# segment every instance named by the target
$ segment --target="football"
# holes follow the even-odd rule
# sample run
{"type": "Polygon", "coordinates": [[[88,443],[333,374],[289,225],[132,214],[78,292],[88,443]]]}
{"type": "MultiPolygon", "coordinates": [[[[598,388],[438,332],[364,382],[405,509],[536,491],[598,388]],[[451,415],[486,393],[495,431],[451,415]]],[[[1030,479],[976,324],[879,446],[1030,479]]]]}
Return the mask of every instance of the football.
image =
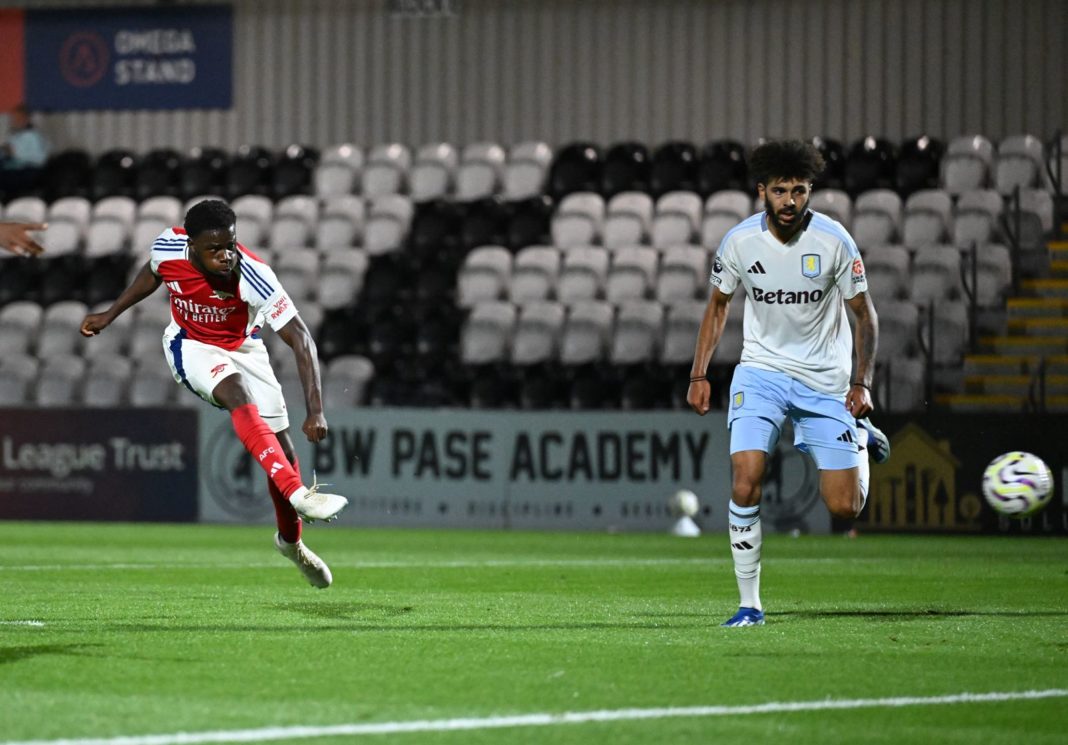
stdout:
{"type": "Polygon", "coordinates": [[[671,509],[675,515],[694,518],[697,514],[700,508],[698,496],[692,491],[683,489],[676,492],[671,499],[671,509]]]}
{"type": "Polygon", "coordinates": [[[1044,461],[1036,455],[1021,451],[1013,451],[997,456],[986,468],[983,476],[982,489],[985,499],[997,512],[1012,517],[1024,517],[1035,513],[1042,509],[1051,499],[1054,485],[1052,473],[1044,461]]]}

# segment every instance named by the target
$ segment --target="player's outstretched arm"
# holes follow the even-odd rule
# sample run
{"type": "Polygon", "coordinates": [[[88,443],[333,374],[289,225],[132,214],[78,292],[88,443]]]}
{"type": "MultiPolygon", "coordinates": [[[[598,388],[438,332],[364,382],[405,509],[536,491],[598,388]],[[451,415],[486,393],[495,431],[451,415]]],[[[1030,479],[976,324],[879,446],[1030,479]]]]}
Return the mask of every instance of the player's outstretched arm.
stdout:
{"type": "Polygon", "coordinates": [[[20,256],[38,256],[45,249],[28,234],[32,231],[44,231],[47,227],[47,223],[27,223],[1,222],[0,227],[0,246],[20,256]]]}
{"type": "Polygon", "coordinates": [[[286,344],[291,347],[297,362],[297,369],[305,396],[305,402],[307,414],[302,430],[310,442],[318,442],[325,438],[328,431],[328,426],[323,411],[320,373],[316,346],[308,328],[298,314],[277,332],[286,344]]]}
{"type": "Polygon", "coordinates": [[[722,335],[729,310],[731,296],[723,294],[719,289],[715,288],[707,306],[699,331],[695,349],[694,359],[690,374],[690,383],[687,394],[687,401],[698,414],[703,415],[711,409],[711,386],[706,378],[707,370],[715,349],[722,335]]]}
{"type": "Polygon", "coordinates": [[[83,320],[80,330],[83,336],[90,337],[97,334],[113,322],[123,311],[147,297],[157,290],[163,280],[152,272],[149,261],[145,263],[129,286],[124,291],[108,310],[100,313],[90,314],[83,320]]]}
{"type": "Polygon", "coordinates": [[[875,359],[878,343],[878,317],[870,296],[864,291],[845,301],[856,317],[854,346],[857,360],[855,376],[852,381],[846,401],[846,407],[854,417],[862,418],[872,411],[874,407],[871,391],[875,367],[875,359]]]}

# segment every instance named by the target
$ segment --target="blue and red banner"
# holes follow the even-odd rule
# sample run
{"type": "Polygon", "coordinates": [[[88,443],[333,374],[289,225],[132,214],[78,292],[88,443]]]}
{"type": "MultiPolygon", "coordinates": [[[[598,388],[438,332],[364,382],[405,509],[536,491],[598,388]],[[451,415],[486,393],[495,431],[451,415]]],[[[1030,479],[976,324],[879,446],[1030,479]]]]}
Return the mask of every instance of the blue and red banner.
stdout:
{"type": "Polygon", "coordinates": [[[226,108],[232,106],[233,34],[232,9],[229,5],[9,11],[0,15],[0,33],[6,44],[0,80],[6,100],[16,88],[32,111],[155,109],[226,108]],[[21,50],[21,59],[9,59],[17,48],[21,50]]]}

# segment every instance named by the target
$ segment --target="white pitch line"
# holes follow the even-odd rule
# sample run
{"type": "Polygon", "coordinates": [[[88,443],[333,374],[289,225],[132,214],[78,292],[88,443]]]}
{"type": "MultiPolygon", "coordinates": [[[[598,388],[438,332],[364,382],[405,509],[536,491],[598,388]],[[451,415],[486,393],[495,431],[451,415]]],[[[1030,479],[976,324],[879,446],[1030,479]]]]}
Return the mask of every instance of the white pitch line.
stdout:
{"type": "Polygon", "coordinates": [[[0,625],[11,626],[45,627],[46,623],[36,620],[0,620],[0,625]]]}
{"type": "Polygon", "coordinates": [[[500,716],[312,726],[273,727],[257,729],[229,730],[96,738],[13,741],[0,742],[0,745],[199,745],[203,743],[239,743],[340,736],[353,736],[429,732],[443,732],[547,726],[604,722],[674,718],[715,717],[743,715],[871,708],[893,708],[1032,700],[1068,696],[1068,688],[1013,692],[965,693],[926,697],[909,697],[781,702],[748,705],[641,708],[500,716]]]}

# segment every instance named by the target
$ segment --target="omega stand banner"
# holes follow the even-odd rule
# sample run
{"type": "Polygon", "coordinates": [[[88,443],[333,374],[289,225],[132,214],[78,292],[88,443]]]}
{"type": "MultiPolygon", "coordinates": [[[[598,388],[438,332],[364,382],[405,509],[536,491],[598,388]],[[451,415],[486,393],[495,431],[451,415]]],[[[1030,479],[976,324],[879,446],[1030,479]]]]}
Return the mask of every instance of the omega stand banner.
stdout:
{"type": "Polygon", "coordinates": [[[1068,430],[1068,415],[1009,415],[945,414],[911,417],[880,415],[877,423],[891,440],[892,456],[888,464],[871,466],[871,493],[865,510],[855,524],[861,532],[906,532],[1068,535],[1065,483],[1068,478],[1068,454],[1063,433],[1068,430]],[[1014,450],[1028,451],[1042,458],[1052,470],[1055,488],[1051,502],[1035,516],[1015,520],[997,514],[982,497],[982,481],[985,468],[997,455],[1014,450]]]}
{"type": "MultiPolygon", "coordinates": [[[[327,412],[331,432],[324,442],[311,446],[300,430],[301,416],[292,410],[290,433],[297,449],[305,484],[311,484],[313,469],[319,481],[351,501],[338,522],[354,526],[397,526],[620,531],[667,531],[677,519],[668,503],[678,489],[696,492],[701,508],[695,520],[704,531],[727,532],[726,511],[731,483],[728,434],[723,412],[702,417],[686,412],[520,412],[373,408],[327,412]]],[[[274,518],[264,473],[238,442],[227,414],[203,407],[201,415],[201,520],[215,522],[272,523],[274,518]]],[[[779,454],[771,460],[762,513],[766,530],[827,533],[831,520],[818,495],[818,474],[812,462],[792,449],[792,436],[784,433],[779,454]]]]}
{"type": "Polygon", "coordinates": [[[195,410],[131,409],[0,409],[0,519],[155,521],[179,522],[197,520],[198,462],[198,420],[195,410]]]}

